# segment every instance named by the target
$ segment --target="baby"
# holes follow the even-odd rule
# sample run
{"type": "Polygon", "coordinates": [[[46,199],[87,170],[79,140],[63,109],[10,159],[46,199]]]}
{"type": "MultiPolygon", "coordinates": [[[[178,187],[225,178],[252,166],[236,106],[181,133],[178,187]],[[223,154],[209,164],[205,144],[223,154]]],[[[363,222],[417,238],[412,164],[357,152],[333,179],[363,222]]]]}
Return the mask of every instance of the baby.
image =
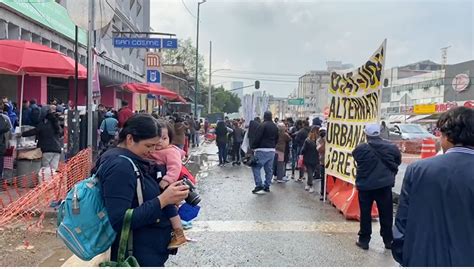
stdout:
{"type": "MultiPolygon", "coordinates": [[[[152,155],[158,165],[166,165],[166,173],[159,181],[159,185],[161,189],[165,189],[172,183],[180,180],[179,176],[182,168],[182,160],[185,156],[185,152],[177,147],[169,143],[173,139],[174,130],[170,123],[160,121],[162,136],[156,150],[152,155]]],[[[187,243],[187,240],[184,234],[183,227],[175,205],[168,205],[163,209],[166,216],[170,218],[171,223],[173,230],[173,236],[169,245],[168,244],[168,249],[175,249],[187,243]]]]}

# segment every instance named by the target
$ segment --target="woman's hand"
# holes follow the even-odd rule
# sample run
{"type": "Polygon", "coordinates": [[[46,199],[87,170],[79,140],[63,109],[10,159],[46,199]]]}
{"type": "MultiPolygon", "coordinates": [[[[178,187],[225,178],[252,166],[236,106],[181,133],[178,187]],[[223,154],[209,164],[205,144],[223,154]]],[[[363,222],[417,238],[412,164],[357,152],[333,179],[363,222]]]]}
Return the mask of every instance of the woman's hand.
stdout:
{"type": "Polygon", "coordinates": [[[188,186],[183,184],[182,181],[178,181],[169,185],[163,192],[163,193],[158,196],[159,201],[160,199],[161,208],[163,208],[168,205],[171,204],[176,204],[180,202],[185,199],[188,195],[189,191],[189,187],[188,186]]]}

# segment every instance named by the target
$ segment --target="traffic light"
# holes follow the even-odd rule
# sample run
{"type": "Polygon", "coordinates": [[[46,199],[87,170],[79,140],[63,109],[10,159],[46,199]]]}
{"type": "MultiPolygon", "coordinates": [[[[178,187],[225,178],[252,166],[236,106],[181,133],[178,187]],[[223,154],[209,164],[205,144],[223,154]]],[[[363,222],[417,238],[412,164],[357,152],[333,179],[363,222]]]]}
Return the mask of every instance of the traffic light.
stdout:
{"type": "Polygon", "coordinates": [[[260,87],[260,81],[256,80],[255,83],[255,89],[259,89],[260,87]]]}

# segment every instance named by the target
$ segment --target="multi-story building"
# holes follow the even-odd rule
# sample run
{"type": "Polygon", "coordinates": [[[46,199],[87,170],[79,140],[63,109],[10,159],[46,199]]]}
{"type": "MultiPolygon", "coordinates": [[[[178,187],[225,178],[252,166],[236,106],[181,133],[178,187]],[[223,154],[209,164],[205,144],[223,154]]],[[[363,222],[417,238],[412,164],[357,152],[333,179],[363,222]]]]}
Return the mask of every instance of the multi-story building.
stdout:
{"type": "Polygon", "coordinates": [[[328,89],[330,81],[330,72],[326,71],[310,71],[304,75],[299,78],[297,93],[296,98],[304,98],[304,105],[300,106],[297,106],[296,110],[297,110],[296,116],[300,118],[308,117],[313,114],[321,114],[324,112],[324,108],[328,105],[328,89]]]}
{"type": "Polygon", "coordinates": [[[276,117],[280,119],[283,119],[289,116],[288,113],[288,100],[287,98],[283,98],[271,96],[269,96],[268,104],[268,108],[271,113],[272,111],[272,114],[274,118],[276,117]]]}
{"type": "MultiPolygon", "coordinates": [[[[96,31],[96,47],[99,53],[98,62],[101,93],[101,98],[94,101],[103,103],[107,106],[116,107],[123,98],[134,105],[136,100],[134,94],[122,91],[118,86],[125,82],[144,81],[144,61],[145,49],[122,49],[113,47],[113,36],[130,36],[130,34],[123,34],[119,32],[137,32],[150,31],[150,0],[117,0],[114,17],[108,26],[96,31]]],[[[41,44],[59,51],[68,56],[74,58],[75,25],[71,20],[65,7],[66,1],[62,0],[52,1],[20,1],[0,0],[0,39],[24,40],[41,44]]],[[[66,103],[70,100],[74,101],[74,84],[72,79],[51,78],[43,76],[34,77],[26,76],[25,81],[24,99],[36,98],[40,103],[45,103],[54,97],[66,103]]],[[[18,90],[19,77],[15,76],[0,75],[0,90],[13,100],[21,101],[18,90]]],[[[87,36],[85,30],[79,30],[78,39],[79,63],[86,65],[86,56],[87,36]]],[[[85,104],[87,93],[85,80],[80,80],[78,105],[85,104]]]]}
{"type": "Polygon", "coordinates": [[[243,116],[243,106],[242,106],[244,98],[244,91],[243,86],[244,88],[244,83],[241,81],[232,81],[231,84],[230,90],[238,96],[241,101],[241,105],[239,108],[239,112],[238,112],[241,117],[243,116]]]}

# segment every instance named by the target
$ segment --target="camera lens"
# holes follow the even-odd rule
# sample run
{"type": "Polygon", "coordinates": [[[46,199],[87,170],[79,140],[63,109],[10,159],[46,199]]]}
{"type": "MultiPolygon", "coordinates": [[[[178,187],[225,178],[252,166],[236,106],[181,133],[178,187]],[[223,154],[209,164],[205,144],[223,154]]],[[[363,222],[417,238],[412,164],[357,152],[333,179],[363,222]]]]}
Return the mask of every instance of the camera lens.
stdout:
{"type": "Polygon", "coordinates": [[[190,205],[194,206],[198,205],[201,201],[201,200],[200,196],[197,193],[193,192],[189,192],[188,197],[185,199],[186,203],[190,204],[190,205]]]}

